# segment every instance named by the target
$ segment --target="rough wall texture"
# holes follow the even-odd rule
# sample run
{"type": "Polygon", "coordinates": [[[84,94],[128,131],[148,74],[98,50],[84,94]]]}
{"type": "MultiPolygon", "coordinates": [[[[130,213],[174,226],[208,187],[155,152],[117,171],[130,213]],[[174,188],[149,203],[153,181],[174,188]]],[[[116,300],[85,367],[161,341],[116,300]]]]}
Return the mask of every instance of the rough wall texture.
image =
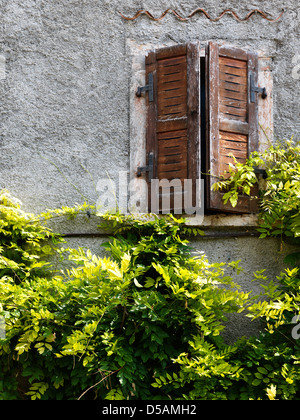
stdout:
{"type": "MultiPolygon", "coordinates": [[[[135,135],[130,128],[130,100],[134,57],[130,45],[170,45],[195,40],[206,41],[213,40],[260,51],[270,59],[274,85],[273,91],[275,136],[289,137],[300,132],[299,112],[300,92],[298,65],[300,61],[300,33],[298,0],[255,0],[250,2],[230,0],[210,0],[185,2],[177,0],[120,1],[110,0],[0,0],[0,75],[1,113],[0,148],[1,157],[0,176],[0,188],[6,188],[23,201],[27,210],[38,212],[45,209],[83,201],[83,196],[93,203],[97,200],[96,184],[99,178],[114,177],[117,172],[129,170],[131,136],[135,135]],[[144,15],[133,21],[125,21],[118,12],[131,17],[140,9],[148,10],[156,18],[169,8],[173,8],[184,17],[200,6],[214,18],[226,9],[233,9],[241,18],[254,9],[259,9],[269,16],[276,17],[285,9],[283,17],[273,24],[257,13],[244,22],[240,22],[227,13],[216,23],[199,14],[183,23],[172,14],[168,14],[158,23],[144,15]]],[[[196,243],[195,247],[204,251],[214,260],[242,259],[246,270],[242,283],[249,282],[252,271],[266,267],[271,276],[277,275],[283,260],[279,253],[279,244],[275,241],[261,243],[256,239],[223,239],[196,243]]],[[[62,230],[76,230],[76,227],[66,226],[62,230]]],[[[95,228],[80,226],[89,232],[95,228]]]]}

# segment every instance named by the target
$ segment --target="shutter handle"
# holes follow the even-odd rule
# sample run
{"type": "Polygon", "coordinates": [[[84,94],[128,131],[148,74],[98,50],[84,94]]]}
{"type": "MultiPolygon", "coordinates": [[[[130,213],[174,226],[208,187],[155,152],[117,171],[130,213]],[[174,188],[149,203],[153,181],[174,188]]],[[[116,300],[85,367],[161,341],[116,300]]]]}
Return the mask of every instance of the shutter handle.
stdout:
{"type": "Polygon", "coordinates": [[[265,87],[264,88],[260,88],[255,85],[255,79],[253,74],[250,74],[250,97],[251,103],[255,103],[255,93],[261,93],[262,95],[262,99],[266,99],[268,95],[267,96],[267,91],[265,87]]]}
{"type": "Polygon", "coordinates": [[[149,174],[149,181],[151,181],[153,179],[154,175],[154,154],[155,153],[151,152],[149,154],[149,162],[147,166],[143,167],[138,167],[137,170],[137,174],[136,172],[137,177],[141,177],[142,175],[142,173],[144,173],[148,172],[149,174]]]}

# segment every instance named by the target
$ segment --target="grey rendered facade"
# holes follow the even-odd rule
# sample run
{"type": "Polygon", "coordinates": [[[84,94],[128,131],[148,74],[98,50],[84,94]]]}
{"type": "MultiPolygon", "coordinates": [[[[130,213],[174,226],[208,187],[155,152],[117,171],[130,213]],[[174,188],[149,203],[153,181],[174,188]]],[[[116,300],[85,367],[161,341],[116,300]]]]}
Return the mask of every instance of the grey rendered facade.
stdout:
{"type": "MultiPolygon", "coordinates": [[[[5,188],[22,201],[26,210],[36,212],[65,205],[71,206],[83,200],[83,196],[93,204],[99,199],[98,180],[110,177],[118,183],[118,174],[127,172],[135,183],[135,166],[143,163],[145,134],[145,101],[135,98],[136,87],[145,82],[145,55],[149,50],[198,40],[204,46],[210,41],[259,52],[260,61],[260,82],[266,84],[269,91],[268,102],[260,106],[260,148],[268,147],[264,130],[271,139],[297,137],[300,131],[299,107],[300,97],[300,8],[297,0],[279,1],[201,1],[169,1],[63,0],[52,2],[45,0],[2,0],[0,7],[1,20],[0,31],[0,76],[1,110],[0,151],[1,155],[0,188],[5,188]],[[169,7],[177,13],[170,11],[157,22],[153,18],[161,17],[169,7]],[[208,15],[199,11],[191,16],[200,6],[208,15]],[[140,15],[136,15],[139,10],[149,11],[140,15]],[[137,17],[133,20],[125,19],[120,12],[126,17],[137,17]],[[229,9],[235,13],[222,12],[229,9]],[[253,9],[261,11],[250,14],[253,9]]],[[[274,239],[261,240],[250,235],[256,222],[255,216],[216,215],[204,218],[204,228],[209,234],[205,240],[192,240],[196,249],[205,252],[211,261],[241,260],[245,271],[238,279],[246,290],[253,289],[251,272],[264,268],[271,278],[279,274],[287,245],[281,253],[281,243],[274,239]]],[[[93,220],[82,219],[74,223],[61,221],[56,227],[63,233],[99,233],[93,220]]],[[[89,246],[97,253],[99,239],[87,236],[69,239],[72,245],[89,246]]],[[[234,334],[239,334],[239,329],[251,333],[252,326],[233,324],[234,334]]],[[[197,224],[197,220],[191,219],[191,224],[197,224]]]]}

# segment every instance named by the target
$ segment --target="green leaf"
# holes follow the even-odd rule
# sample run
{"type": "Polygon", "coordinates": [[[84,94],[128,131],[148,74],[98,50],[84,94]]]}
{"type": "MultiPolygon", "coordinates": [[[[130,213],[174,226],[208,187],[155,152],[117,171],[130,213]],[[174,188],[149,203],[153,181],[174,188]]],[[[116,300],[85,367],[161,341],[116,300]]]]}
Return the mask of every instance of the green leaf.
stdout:
{"type": "Polygon", "coordinates": [[[264,375],[268,375],[268,371],[264,368],[262,367],[258,367],[258,372],[259,372],[264,375]]]}
{"type": "Polygon", "coordinates": [[[130,254],[125,254],[122,259],[121,262],[121,270],[124,274],[125,273],[128,271],[130,265],[131,259],[131,258],[130,254]]]}
{"type": "Polygon", "coordinates": [[[259,386],[261,384],[261,380],[259,379],[255,379],[252,383],[253,386],[259,386]]]}
{"type": "Polygon", "coordinates": [[[143,287],[137,280],[138,279],[134,279],[134,283],[136,287],[140,288],[144,288],[143,287]]]}
{"type": "Polygon", "coordinates": [[[230,197],[230,202],[233,208],[234,206],[234,209],[237,205],[238,201],[238,195],[236,194],[230,197]]]}
{"type": "Polygon", "coordinates": [[[155,284],[155,280],[149,277],[147,277],[145,284],[144,288],[145,287],[146,288],[150,288],[154,286],[155,284]]]}

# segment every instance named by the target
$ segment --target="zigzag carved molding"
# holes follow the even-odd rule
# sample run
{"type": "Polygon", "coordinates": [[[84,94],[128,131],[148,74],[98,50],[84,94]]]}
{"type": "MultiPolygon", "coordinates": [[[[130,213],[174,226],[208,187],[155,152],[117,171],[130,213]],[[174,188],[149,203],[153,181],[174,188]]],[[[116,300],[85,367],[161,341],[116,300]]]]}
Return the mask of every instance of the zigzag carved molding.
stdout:
{"type": "Polygon", "coordinates": [[[212,18],[203,8],[199,8],[194,11],[187,17],[182,17],[176,10],[172,9],[167,9],[160,17],[156,18],[148,11],[144,10],[140,10],[132,17],[125,17],[120,11],[119,13],[122,17],[124,19],[128,21],[132,21],[138,19],[140,16],[145,15],[150,19],[157,22],[165,18],[168,13],[172,14],[178,19],[183,22],[186,22],[197,14],[202,14],[208,19],[213,22],[217,22],[226,14],[231,14],[236,20],[240,22],[244,22],[250,19],[254,15],[260,15],[264,19],[268,21],[273,23],[279,21],[284,13],[284,9],[277,18],[268,17],[266,13],[260,10],[255,9],[248,13],[245,17],[241,18],[236,12],[230,9],[224,10],[217,18],[212,18]]]}

